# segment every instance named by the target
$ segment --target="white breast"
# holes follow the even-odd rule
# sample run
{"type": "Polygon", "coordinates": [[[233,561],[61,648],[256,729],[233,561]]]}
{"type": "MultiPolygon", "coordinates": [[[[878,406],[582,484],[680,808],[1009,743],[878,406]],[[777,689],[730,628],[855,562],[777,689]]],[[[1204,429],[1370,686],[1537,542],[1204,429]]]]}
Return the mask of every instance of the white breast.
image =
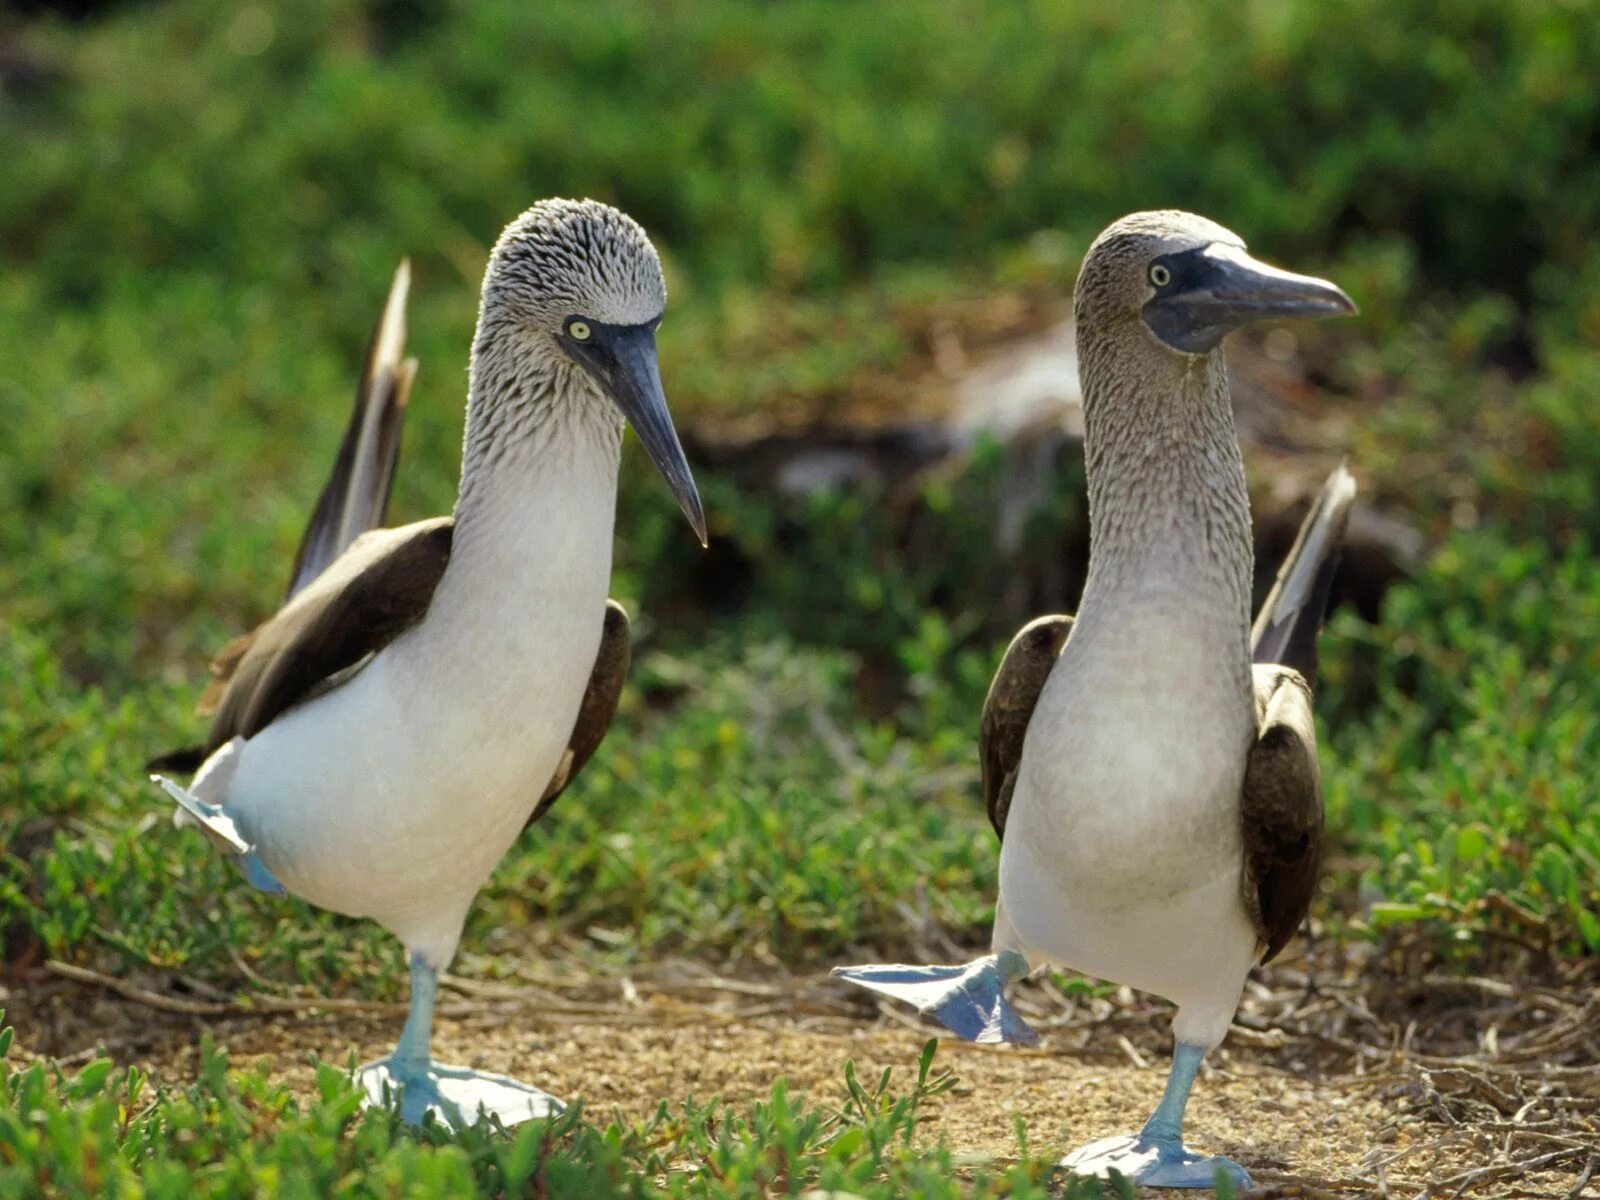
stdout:
{"type": "Polygon", "coordinates": [[[248,742],[225,799],[270,869],[297,895],[323,908],[378,920],[409,945],[441,961],[450,958],[468,905],[492,869],[518,835],[564,755],[598,650],[610,573],[617,461],[611,455],[540,455],[540,462],[500,463],[491,505],[459,523],[450,564],[424,621],[391,644],[347,684],[286,714],[248,742]]]}
{"type": "Polygon", "coordinates": [[[1088,596],[1077,625],[1040,698],[1028,730],[1002,848],[1001,897],[1010,930],[1029,956],[1188,1003],[1222,986],[1229,1015],[1254,952],[1254,937],[1240,899],[1242,856],[1239,803],[1247,747],[1255,731],[1247,662],[1242,664],[1236,618],[1210,623],[1177,596],[1119,605],[1114,612],[1097,613],[1088,596]]]}

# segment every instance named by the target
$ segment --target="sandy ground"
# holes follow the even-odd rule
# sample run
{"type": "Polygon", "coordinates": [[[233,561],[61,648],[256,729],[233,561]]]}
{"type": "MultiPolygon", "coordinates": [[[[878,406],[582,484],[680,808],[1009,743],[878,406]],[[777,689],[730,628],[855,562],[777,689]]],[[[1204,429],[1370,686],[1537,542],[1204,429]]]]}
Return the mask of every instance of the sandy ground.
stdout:
{"type": "MultiPolygon", "coordinates": [[[[704,978],[673,984],[592,983],[576,989],[467,984],[443,993],[434,1047],[440,1060],[510,1073],[569,1100],[581,1097],[591,1119],[646,1120],[664,1099],[764,1100],[777,1079],[822,1105],[842,1101],[844,1062],[853,1058],[864,1081],[893,1067],[896,1091],[909,1087],[928,1030],[896,1012],[878,1012],[818,978],[783,984],[704,978]]],[[[1575,1151],[1547,1168],[1527,1164],[1577,1139],[1600,1155],[1600,1141],[1587,1119],[1569,1129],[1534,1110],[1522,1143],[1499,1117],[1480,1129],[1467,1117],[1475,1081],[1453,1090],[1438,1078],[1453,1070],[1396,1056],[1351,1064],[1249,1029],[1238,1029],[1203,1073],[1189,1110],[1189,1137],[1197,1148],[1229,1154],[1251,1168],[1264,1195],[1570,1197],[1584,1194],[1586,1155],[1575,1151]]],[[[1161,1094],[1168,1058],[1162,1009],[1141,1007],[1075,1014],[1054,1024],[1040,1050],[974,1047],[943,1039],[935,1064],[959,1078],[953,1090],[928,1102],[918,1135],[962,1152],[1004,1159],[1016,1154],[1015,1117],[1025,1119],[1033,1152],[1048,1155],[1137,1127],[1161,1094]]],[[[161,1005],[204,1010],[186,1014],[112,992],[103,985],[53,976],[0,991],[22,1053],[82,1062],[98,1051],[147,1068],[164,1084],[185,1084],[196,1075],[200,1038],[208,1030],[239,1066],[263,1060],[297,1091],[310,1092],[313,1056],[333,1063],[381,1058],[397,1036],[402,1010],[390,1004],[332,1013],[308,1007],[257,1015],[210,1011],[231,1006],[191,993],[153,992],[161,1005]]],[[[1600,1108],[1600,1073],[1549,1067],[1577,1112],[1600,1108]]],[[[1534,1094],[1549,1083],[1536,1067],[1480,1085],[1534,1094]]]]}

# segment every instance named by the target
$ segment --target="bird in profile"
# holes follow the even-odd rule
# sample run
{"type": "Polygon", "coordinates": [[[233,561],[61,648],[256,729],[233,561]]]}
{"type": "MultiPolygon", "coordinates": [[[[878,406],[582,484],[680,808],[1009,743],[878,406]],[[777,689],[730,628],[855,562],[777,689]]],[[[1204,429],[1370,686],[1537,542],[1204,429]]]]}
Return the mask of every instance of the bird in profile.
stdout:
{"type": "Polygon", "coordinates": [[[1164,996],[1176,1003],[1174,1060],[1163,1099],[1138,1134],[1097,1141],[1063,1160],[1076,1173],[1105,1176],[1114,1171],[1146,1187],[1210,1187],[1220,1173],[1243,1187],[1249,1174],[1229,1159],[1196,1154],[1184,1145],[1181,1122],[1201,1061],[1226,1036],[1250,968],[1279,954],[1307,914],[1318,876],[1323,811],[1312,709],[1318,637],[1355,488],[1343,466],[1327,481],[1253,626],[1250,615],[1253,551],[1248,495],[1220,344],[1226,333],[1258,321],[1348,315],[1355,307],[1333,283],[1272,268],[1250,257],[1236,234],[1191,213],[1161,211],[1129,215],[1105,229],[1089,250],[1076,287],[1075,318],[1083,400],[1091,536],[1087,580],[1076,617],[1046,616],[1022,628],[1005,654],[983,709],[979,743],[984,796],[1001,845],[999,894],[990,955],[956,967],[842,967],[836,973],[873,991],[911,1002],[969,1041],[1032,1043],[1036,1036],[1004,996],[1008,984],[1049,963],[1164,996]]]}
{"type": "Polygon", "coordinates": [[[558,1100],[510,1078],[434,1063],[430,1045],[436,979],[454,955],[469,906],[487,876],[524,828],[540,817],[595,752],[614,715],[630,659],[628,617],[608,595],[623,422],[631,424],[704,545],[703,509],[666,405],[654,345],[666,298],[658,255],[641,227],[621,211],[593,201],[546,200],[507,226],[488,261],[472,354],[460,490],[452,515],[382,530],[415,363],[403,357],[409,268],[402,263],[370,345],[355,405],[335,466],[296,556],[285,603],[271,619],[223,649],[201,708],[214,714],[204,745],[158,759],[151,769],[199,769],[188,787],[153,776],[178,806],[177,821],[198,826],[258,889],[293,894],[321,908],[379,921],[407,947],[412,988],[409,1016],[393,1054],[359,1071],[369,1101],[397,1095],[404,1119],[468,1124],[488,1112],[507,1124],[560,1111],[558,1100]]]}

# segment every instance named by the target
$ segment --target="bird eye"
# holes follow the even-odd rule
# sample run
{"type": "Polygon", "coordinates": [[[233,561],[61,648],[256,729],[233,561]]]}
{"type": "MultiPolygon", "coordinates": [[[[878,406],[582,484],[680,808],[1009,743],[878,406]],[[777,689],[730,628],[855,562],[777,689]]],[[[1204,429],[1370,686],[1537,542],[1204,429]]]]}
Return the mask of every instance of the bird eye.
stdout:
{"type": "Polygon", "coordinates": [[[591,336],[591,329],[588,323],[581,320],[571,320],[567,326],[567,334],[576,341],[587,341],[591,336]]]}
{"type": "Polygon", "coordinates": [[[1172,277],[1170,269],[1163,264],[1157,263],[1150,266],[1148,277],[1152,285],[1161,289],[1171,283],[1172,277]]]}

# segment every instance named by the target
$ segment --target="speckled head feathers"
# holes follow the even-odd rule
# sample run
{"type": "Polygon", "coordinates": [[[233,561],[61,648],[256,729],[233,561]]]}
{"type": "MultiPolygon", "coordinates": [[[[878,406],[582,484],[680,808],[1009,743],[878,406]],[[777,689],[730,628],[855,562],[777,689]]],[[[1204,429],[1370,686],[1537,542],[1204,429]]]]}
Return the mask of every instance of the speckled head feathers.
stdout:
{"type": "Polygon", "coordinates": [[[1075,304],[1081,340],[1130,328],[1137,314],[1153,342],[1169,354],[1192,360],[1210,355],[1229,332],[1263,321],[1297,318],[1318,319],[1354,313],[1355,305],[1334,283],[1291,272],[1252,259],[1239,237],[1211,220],[1177,210],[1136,213],[1113,223],[1092,245],[1079,280],[1075,304]]]}
{"type": "Polygon", "coordinates": [[[553,332],[572,316],[623,326],[648,324],[661,318],[667,297],[658,254],[639,223],[615,208],[593,200],[548,199],[539,202],[508,224],[495,246],[484,282],[484,311],[499,310],[542,331],[553,332]]]}
{"type": "Polygon", "coordinates": [[[1078,279],[1075,305],[1080,319],[1102,322],[1114,321],[1119,315],[1134,319],[1154,290],[1148,278],[1148,265],[1157,257],[1219,244],[1244,249],[1244,242],[1238,235],[1205,217],[1179,210],[1157,210],[1130,214],[1109,225],[1092,243],[1078,279]]]}

